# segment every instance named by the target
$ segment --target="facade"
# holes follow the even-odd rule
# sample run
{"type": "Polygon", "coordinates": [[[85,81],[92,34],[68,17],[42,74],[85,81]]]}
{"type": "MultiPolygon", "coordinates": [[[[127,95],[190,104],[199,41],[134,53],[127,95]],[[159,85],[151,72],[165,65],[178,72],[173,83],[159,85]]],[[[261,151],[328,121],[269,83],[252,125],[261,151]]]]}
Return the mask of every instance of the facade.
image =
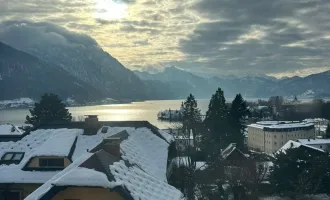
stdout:
{"type": "Polygon", "coordinates": [[[291,122],[275,121],[266,121],[264,122],[258,122],[255,124],[248,125],[248,149],[252,150],[261,151],[268,153],[274,153],[277,151],[285,144],[290,140],[304,139],[315,138],[315,131],[314,124],[310,123],[291,122]]]}
{"type": "Polygon", "coordinates": [[[167,183],[168,160],[170,160],[170,145],[175,139],[165,132],[158,129],[147,122],[99,122],[93,115],[91,121],[87,118],[85,122],[75,122],[64,124],[58,124],[44,125],[33,130],[16,142],[0,142],[0,200],[20,200],[25,199],[29,200],[70,199],[123,199],[127,200],[140,199],[151,199],[178,200],[182,198],[181,192],[167,183]],[[165,192],[159,197],[159,191],[165,192]]]}

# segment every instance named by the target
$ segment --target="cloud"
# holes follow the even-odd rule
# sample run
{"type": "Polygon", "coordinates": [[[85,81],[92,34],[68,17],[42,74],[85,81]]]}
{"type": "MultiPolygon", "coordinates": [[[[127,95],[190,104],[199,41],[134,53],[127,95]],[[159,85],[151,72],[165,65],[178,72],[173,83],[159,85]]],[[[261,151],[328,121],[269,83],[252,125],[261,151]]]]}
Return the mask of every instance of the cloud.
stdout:
{"type": "Polygon", "coordinates": [[[206,71],[222,73],[244,73],[249,72],[274,74],[286,72],[298,72],[306,68],[311,68],[316,69],[322,66],[329,66],[329,53],[330,41],[328,36],[328,32],[330,23],[325,19],[330,18],[328,10],[330,7],[330,2],[323,0],[298,1],[292,0],[261,1],[255,0],[203,0],[196,3],[193,7],[201,16],[207,17],[209,21],[199,24],[190,36],[180,41],[181,50],[185,53],[187,58],[191,60],[198,58],[202,58],[209,61],[202,64],[204,65],[196,64],[206,71]]]}
{"type": "MultiPolygon", "coordinates": [[[[95,17],[95,13],[98,12],[97,0],[11,0],[9,1],[0,1],[0,21],[10,21],[3,24],[11,25],[14,21],[29,20],[24,28],[20,25],[10,27],[12,29],[23,30],[28,33],[16,33],[19,37],[27,39],[30,34],[40,34],[40,40],[46,41],[50,37],[55,39],[53,41],[72,44],[80,42],[87,45],[95,45],[96,41],[108,52],[129,68],[152,69],[152,66],[159,67],[161,63],[167,65],[173,64],[191,71],[210,74],[255,73],[278,74],[297,73],[301,70],[323,68],[329,66],[330,56],[330,25],[329,18],[330,2],[326,0],[261,0],[187,0],[183,1],[169,0],[111,0],[128,6],[124,17],[117,19],[110,19],[95,17]],[[43,26],[45,21],[67,28],[70,31],[61,30],[57,27],[43,26]],[[76,32],[80,41],[73,41],[68,31],[76,32]],[[31,26],[31,22],[37,22],[36,26],[31,26]],[[82,35],[87,34],[95,39],[82,35]],[[32,29],[37,29],[34,33],[32,29]]],[[[313,70],[306,70],[312,73],[313,70]]]]}
{"type": "Polygon", "coordinates": [[[59,26],[54,25],[49,23],[43,22],[36,23],[28,21],[8,21],[0,23],[0,41],[5,41],[9,44],[16,46],[23,46],[30,47],[37,46],[41,45],[48,46],[52,45],[65,47],[66,46],[86,46],[84,47],[98,46],[97,42],[88,35],[71,32],[59,26]]]}

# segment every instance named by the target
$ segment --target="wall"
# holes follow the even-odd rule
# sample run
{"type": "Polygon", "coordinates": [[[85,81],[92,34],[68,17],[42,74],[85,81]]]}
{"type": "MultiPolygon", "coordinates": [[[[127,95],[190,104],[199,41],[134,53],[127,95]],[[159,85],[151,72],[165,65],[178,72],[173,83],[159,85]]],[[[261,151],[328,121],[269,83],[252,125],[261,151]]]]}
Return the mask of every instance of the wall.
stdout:
{"type": "Polygon", "coordinates": [[[248,149],[255,150],[265,151],[264,150],[264,131],[261,129],[253,127],[248,127],[248,149]]]}
{"type": "Polygon", "coordinates": [[[61,200],[70,199],[89,200],[123,200],[125,199],[121,197],[119,193],[115,192],[110,192],[109,189],[101,188],[78,187],[77,187],[70,187],[56,194],[51,200],[61,200]]]}
{"type": "Polygon", "coordinates": [[[275,152],[283,146],[287,141],[292,140],[303,139],[314,138],[315,136],[315,129],[305,130],[300,130],[288,132],[281,132],[265,131],[261,129],[253,127],[248,127],[248,149],[265,151],[267,153],[273,153],[275,152]]]}
{"type": "Polygon", "coordinates": [[[39,187],[42,185],[38,184],[0,184],[0,190],[4,190],[6,187],[6,185],[7,185],[9,190],[20,191],[21,193],[21,198],[23,199],[25,198],[39,187]]]}
{"type": "Polygon", "coordinates": [[[27,166],[27,167],[32,168],[37,168],[41,167],[39,165],[39,158],[47,158],[45,159],[51,158],[49,159],[54,158],[64,158],[64,167],[66,167],[71,164],[71,162],[68,158],[64,157],[56,157],[52,156],[54,157],[47,156],[49,157],[45,156],[41,156],[39,157],[35,157],[31,159],[27,166]]]}

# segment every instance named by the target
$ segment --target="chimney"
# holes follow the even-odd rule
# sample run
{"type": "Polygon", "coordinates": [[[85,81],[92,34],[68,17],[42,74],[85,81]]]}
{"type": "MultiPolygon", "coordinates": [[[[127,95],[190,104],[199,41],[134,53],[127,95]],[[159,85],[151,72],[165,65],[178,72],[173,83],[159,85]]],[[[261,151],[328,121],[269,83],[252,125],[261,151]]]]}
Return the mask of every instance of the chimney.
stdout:
{"type": "Polygon", "coordinates": [[[85,133],[83,134],[89,135],[93,135],[97,133],[99,127],[98,116],[96,115],[86,115],[87,117],[85,119],[85,133]]]}
{"type": "Polygon", "coordinates": [[[120,148],[121,138],[117,137],[111,137],[103,139],[102,145],[104,150],[105,151],[110,154],[118,158],[120,158],[120,148]]]}

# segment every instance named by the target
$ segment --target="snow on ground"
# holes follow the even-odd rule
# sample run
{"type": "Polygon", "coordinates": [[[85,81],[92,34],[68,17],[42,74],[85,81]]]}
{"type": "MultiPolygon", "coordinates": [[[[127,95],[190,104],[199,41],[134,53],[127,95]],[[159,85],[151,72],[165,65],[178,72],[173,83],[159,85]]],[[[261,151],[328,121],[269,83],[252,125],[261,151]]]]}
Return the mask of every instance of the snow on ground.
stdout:
{"type": "Polygon", "coordinates": [[[19,135],[23,134],[23,131],[21,130],[16,126],[9,124],[0,124],[0,135],[19,135]]]}
{"type": "Polygon", "coordinates": [[[20,99],[6,100],[0,101],[0,108],[12,108],[27,107],[32,106],[34,104],[34,100],[33,100],[30,98],[18,98],[20,99]]]}
{"type": "Polygon", "coordinates": [[[109,188],[113,188],[119,185],[114,183],[110,183],[107,177],[104,173],[97,171],[93,169],[89,169],[81,167],[77,167],[77,168],[71,170],[65,174],[54,181],[51,183],[57,186],[81,186],[98,187],[109,188]]]}
{"type": "Polygon", "coordinates": [[[128,167],[125,165],[124,161],[120,160],[122,161],[117,162],[110,166],[110,171],[114,176],[118,184],[125,186],[129,191],[134,199],[135,200],[178,200],[182,199],[182,195],[180,191],[166,183],[162,179],[158,179],[158,178],[147,173],[136,166],[128,167]]]}

